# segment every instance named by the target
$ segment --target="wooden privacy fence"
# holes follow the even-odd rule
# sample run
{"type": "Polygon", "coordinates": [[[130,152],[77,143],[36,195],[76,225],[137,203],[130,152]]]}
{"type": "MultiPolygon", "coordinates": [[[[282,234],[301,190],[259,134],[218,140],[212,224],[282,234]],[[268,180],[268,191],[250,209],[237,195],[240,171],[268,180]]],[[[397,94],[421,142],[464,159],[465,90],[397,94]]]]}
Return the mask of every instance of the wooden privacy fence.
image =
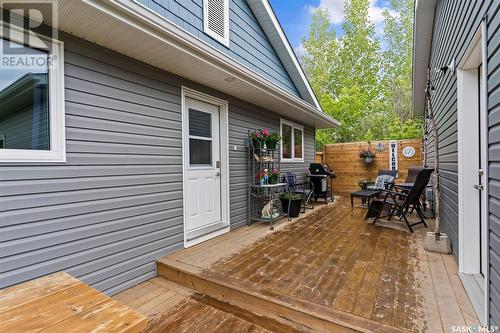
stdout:
{"type": "MultiPolygon", "coordinates": [[[[396,148],[393,153],[397,154],[397,167],[399,174],[396,182],[404,182],[407,175],[408,167],[422,165],[423,161],[422,143],[420,139],[413,139],[411,140],[379,141],[330,144],[325,145],[323,152],[316,153],[316,161],[327,165],[336,172],[337,177],[333,182],[334,192],[338,194],[346,194],[360,189],[358,182],[363,179],[374,181],[377,176],[379,170],[386,170],[390,169],[389,163],[391,147],[390,149],[390,142],[396,142],[396,148]],[[375,161],[367,166],[359,156],[360,150],[365,150],[369,148],[376,154],[375,161]],[[411,157],[404,157],[403,150],[408,147],[415,148],[415,154],[411,157]],[[384,148],[382,151],[382,144],[384,148]]],[[[411,149],[406,150],[411,151],[411,149]]]]}

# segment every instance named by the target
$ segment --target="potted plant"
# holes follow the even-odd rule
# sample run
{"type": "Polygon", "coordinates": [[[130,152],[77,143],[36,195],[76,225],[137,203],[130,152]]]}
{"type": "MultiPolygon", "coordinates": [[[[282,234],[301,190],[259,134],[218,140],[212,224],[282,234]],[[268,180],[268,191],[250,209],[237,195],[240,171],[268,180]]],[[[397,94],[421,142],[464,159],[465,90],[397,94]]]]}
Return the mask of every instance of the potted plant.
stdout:
{"type": "Polygon", "coordinates": [[[265,148],[265,146],[266,140],[262,131],[260,130],[258,130],[250,134],[253,146],[257,149],[264,148],[265,148]]]}
{"type": "Polygon", "coordinates": [[[368,185],[370,185],[371,182],[367,179],[360,179],[358,182],[358,184],[361,188],[362,190],[366,190],[368,185]]]}
{"type": "Polygon", "coordinates": [[[283,212],[289,216],[290,217],[298,217],[300,212],[302,201],[302,196],[299,194],[291,192],[283,192],[285,193],[280,194],[280,199],[282,206],[283,212]]]}
{"type": "Polygon", "coordinates": [[[376,154],[369,149],[365,150],[361,150],[359,154],[359,157],[364,160],[362,161],[366,164],[370,164],[374,161],[376,154]]]}
{"type": "Polygon", "coordinates": [[[264,129],[263,132],[263,134],[265,138],[266,146],[267,148],[272,150],[276,149],[277,145],[277,144],[281,139],[281,138],[278,133],[274,132],[270,132],[266,129],[264,129]]]}
{"type": "Polygon", "coordinates": [[[279,181],[280,173],[281,173],[279,168],[275,167],[274,166],[269,174],[269,184],[277,184],[279,181]]]}

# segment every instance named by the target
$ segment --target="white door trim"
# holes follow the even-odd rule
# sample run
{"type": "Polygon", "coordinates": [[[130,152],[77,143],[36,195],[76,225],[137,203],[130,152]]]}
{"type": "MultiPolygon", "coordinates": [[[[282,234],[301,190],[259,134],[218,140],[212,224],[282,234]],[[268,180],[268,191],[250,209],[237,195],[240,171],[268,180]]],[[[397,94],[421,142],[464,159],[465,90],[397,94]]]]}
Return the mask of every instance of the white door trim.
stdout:
{"type": "Polygon", "coordinates": [[[184,247],[189,247],[200,243],[229,231],[230,227],[229,187],[229,147],[228,102],[203,93],[184,86],[181,86],[181,93],[182,127],[182,161],[183,167],[182,171],[183,175],[183,227],[184,247]],[[196,238],[189,240],[187,236],[186,223],[186,211],[188,203],[186,193],[186,169],[189,164],[185,143],[187,140],[188,133],[185,127],[187,123],[186,97],[192,98],[204,102],[218,106],[220,110],[219,124],[220,130],[220,138],[221,184],[221,212],[222,220],[226,227],[196,238]]]}
{"type": "MultiPolygon", "coordinates": [[[[485,22],[483,21],[457,67],[457,116],[458,138],[458,194],[459,272],[463,275],[478,275],[481,267],[479,257],[488,260],[489,251],[488,238],[489,223],[488,214],[488,140],[487,99],[486,92],[487,76],[486,37],[485,22]],[[484,172],[482,179],[484,187],[481,207],[472,207],[471,203],[477,201],[477,191],[472,187],[478,183],[478,165],[480,157],[484,172]],[[478,68],[482,64],[482,88],[479,92],[479,81],[478,68]],[[477,142],[472,138],[481,138],[481,144],[480,155],[477,148],[477,142]],[[483,248],[479,249],[478,242],[482,235],[484,241],[483,248]],[[477,221],[480,208],[483,212],[482,217],[483,221],[477,221]],[[478,222],[484,226],[481,235],[478,228],[478,222]],[[480,124],[480,137],[479,136],[479,127],[470,124],[480,124]],[[481,108],[481,115],[478,106],[480,102],[481,108]],[[471,173],[475,177],[470,177],[471,173]]],[[[487,324],[488,320],[489,294],[489,269],[484,272],[484,281],[477,280],[478,286],[484,293],[481,303],[474,307],[482,324],[487,324]]],[[[469,294],[471,292],[470,288],[466,288],[469,294]]]]}

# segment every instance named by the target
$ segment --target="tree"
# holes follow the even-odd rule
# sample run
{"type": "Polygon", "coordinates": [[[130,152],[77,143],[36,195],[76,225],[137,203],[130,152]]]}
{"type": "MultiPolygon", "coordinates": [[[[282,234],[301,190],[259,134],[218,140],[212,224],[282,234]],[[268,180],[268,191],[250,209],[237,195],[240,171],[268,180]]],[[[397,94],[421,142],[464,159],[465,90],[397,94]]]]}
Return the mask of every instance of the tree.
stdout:
{"type": "Polygon", "coordinates": [[[341,127],[337,129],[318,130],[316,140],[318,150],[326,143],[373,140],[413,138],[421,137],[422,120],[412,118],[411,99],[413,14],[413,0],[392,0],[393,11],[385,11],[383,43],[384,51],[375,35],[375,27],[369,18],[369,0],[347,0],[345,6],[345,19],[342,25],[345,35],[340,38],[336,36],[335,32],[330,25],[328,12],[324,9],[317,9],[313,15],[308,35],[303,40],[303,46],[306,52],[301,61],[322,106],[324,111],[342,123],[341,127]]]}
{"type": "Polygon", "coordinates": [[[319,148],[326,143],[336,141],[344,142],[362,139],[367,135],[373,135],[364,120],[373,112],[378,104],[377,100],[382,96],[377,82],[381,65],[379,49],[379,43],[374,37],[375,29],[368,16],[369,0],[347,0],[345,7],[346,19],[343,25],[345,34],[340,40],[330,26],[328,12],[323,9],[319,9],[314,13],[308,36],[302,41],[307,54],[302,58],[302,62],[314,89],[325,111],[343,124],[339,129],[319,130],[316,140],[319,148]]]}
{"type": "Polygon", "coordinates": [[[389,108],[397,115],[402,123],[412,118],[412,64],[414,0],[391,0],[393,11],[392,13],[387,10],[384,11],[384,34],[383,39],[387,49],[383,52],[384,57],[382,83],[384,90],[384,96],[389,108]]]}

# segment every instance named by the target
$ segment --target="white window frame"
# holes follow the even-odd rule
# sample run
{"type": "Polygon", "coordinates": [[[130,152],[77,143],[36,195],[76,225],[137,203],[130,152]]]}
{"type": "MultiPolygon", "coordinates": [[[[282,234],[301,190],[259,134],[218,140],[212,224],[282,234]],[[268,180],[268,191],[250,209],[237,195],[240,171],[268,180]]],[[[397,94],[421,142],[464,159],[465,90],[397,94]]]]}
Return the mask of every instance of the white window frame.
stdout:
{"type": "MultiPolygon", "coordinates": [[[[27,163],[66,163],[65,122],[65,108],[64,85],[64,42],[50,38],[36,35],[36,38],[52,44],[49,56],[54,60],[54,65],[49,67],[48,71],[49,77],[48,87],[49,97],[50,150],[34,150],[12,149],[0,149],[0,164],[27,163]]],[[[23,44],[25,35],[29,33],[4,22],[0,30],[0,37],[18,43],[23,44]],[[10,30],[9,34],[5,33],[10,30]]]]}
{"type": "Polygon", "coordinates": [[[296,163],[304,162],[304,126],[288,121],[284,119],[280,119],[280,137],[283,138],[283,134],[282,129],[283,125],[287,125],[291,127],[291,153],[292,157],[290,158],[284,158],[283,155],[283,145],[281,145],[280,149],[280,153],[281,161],[284,162],[298,162],[296,163]],[[301,131],[302,135],[302,157],[300,158],[295,158],[295,129],[297,129],[301,131]]]}
{"type": "Polygon", "coordinates": [[[229,40],[230,42],[229,35],[229,0],[224,0],[224,34],[225,38],[222,37],[215,32],[210,29],[208,23],[208,0],[203,0],[203,12],[204,32],[211,37],[227,47],[229,47],[229,40]]]}

